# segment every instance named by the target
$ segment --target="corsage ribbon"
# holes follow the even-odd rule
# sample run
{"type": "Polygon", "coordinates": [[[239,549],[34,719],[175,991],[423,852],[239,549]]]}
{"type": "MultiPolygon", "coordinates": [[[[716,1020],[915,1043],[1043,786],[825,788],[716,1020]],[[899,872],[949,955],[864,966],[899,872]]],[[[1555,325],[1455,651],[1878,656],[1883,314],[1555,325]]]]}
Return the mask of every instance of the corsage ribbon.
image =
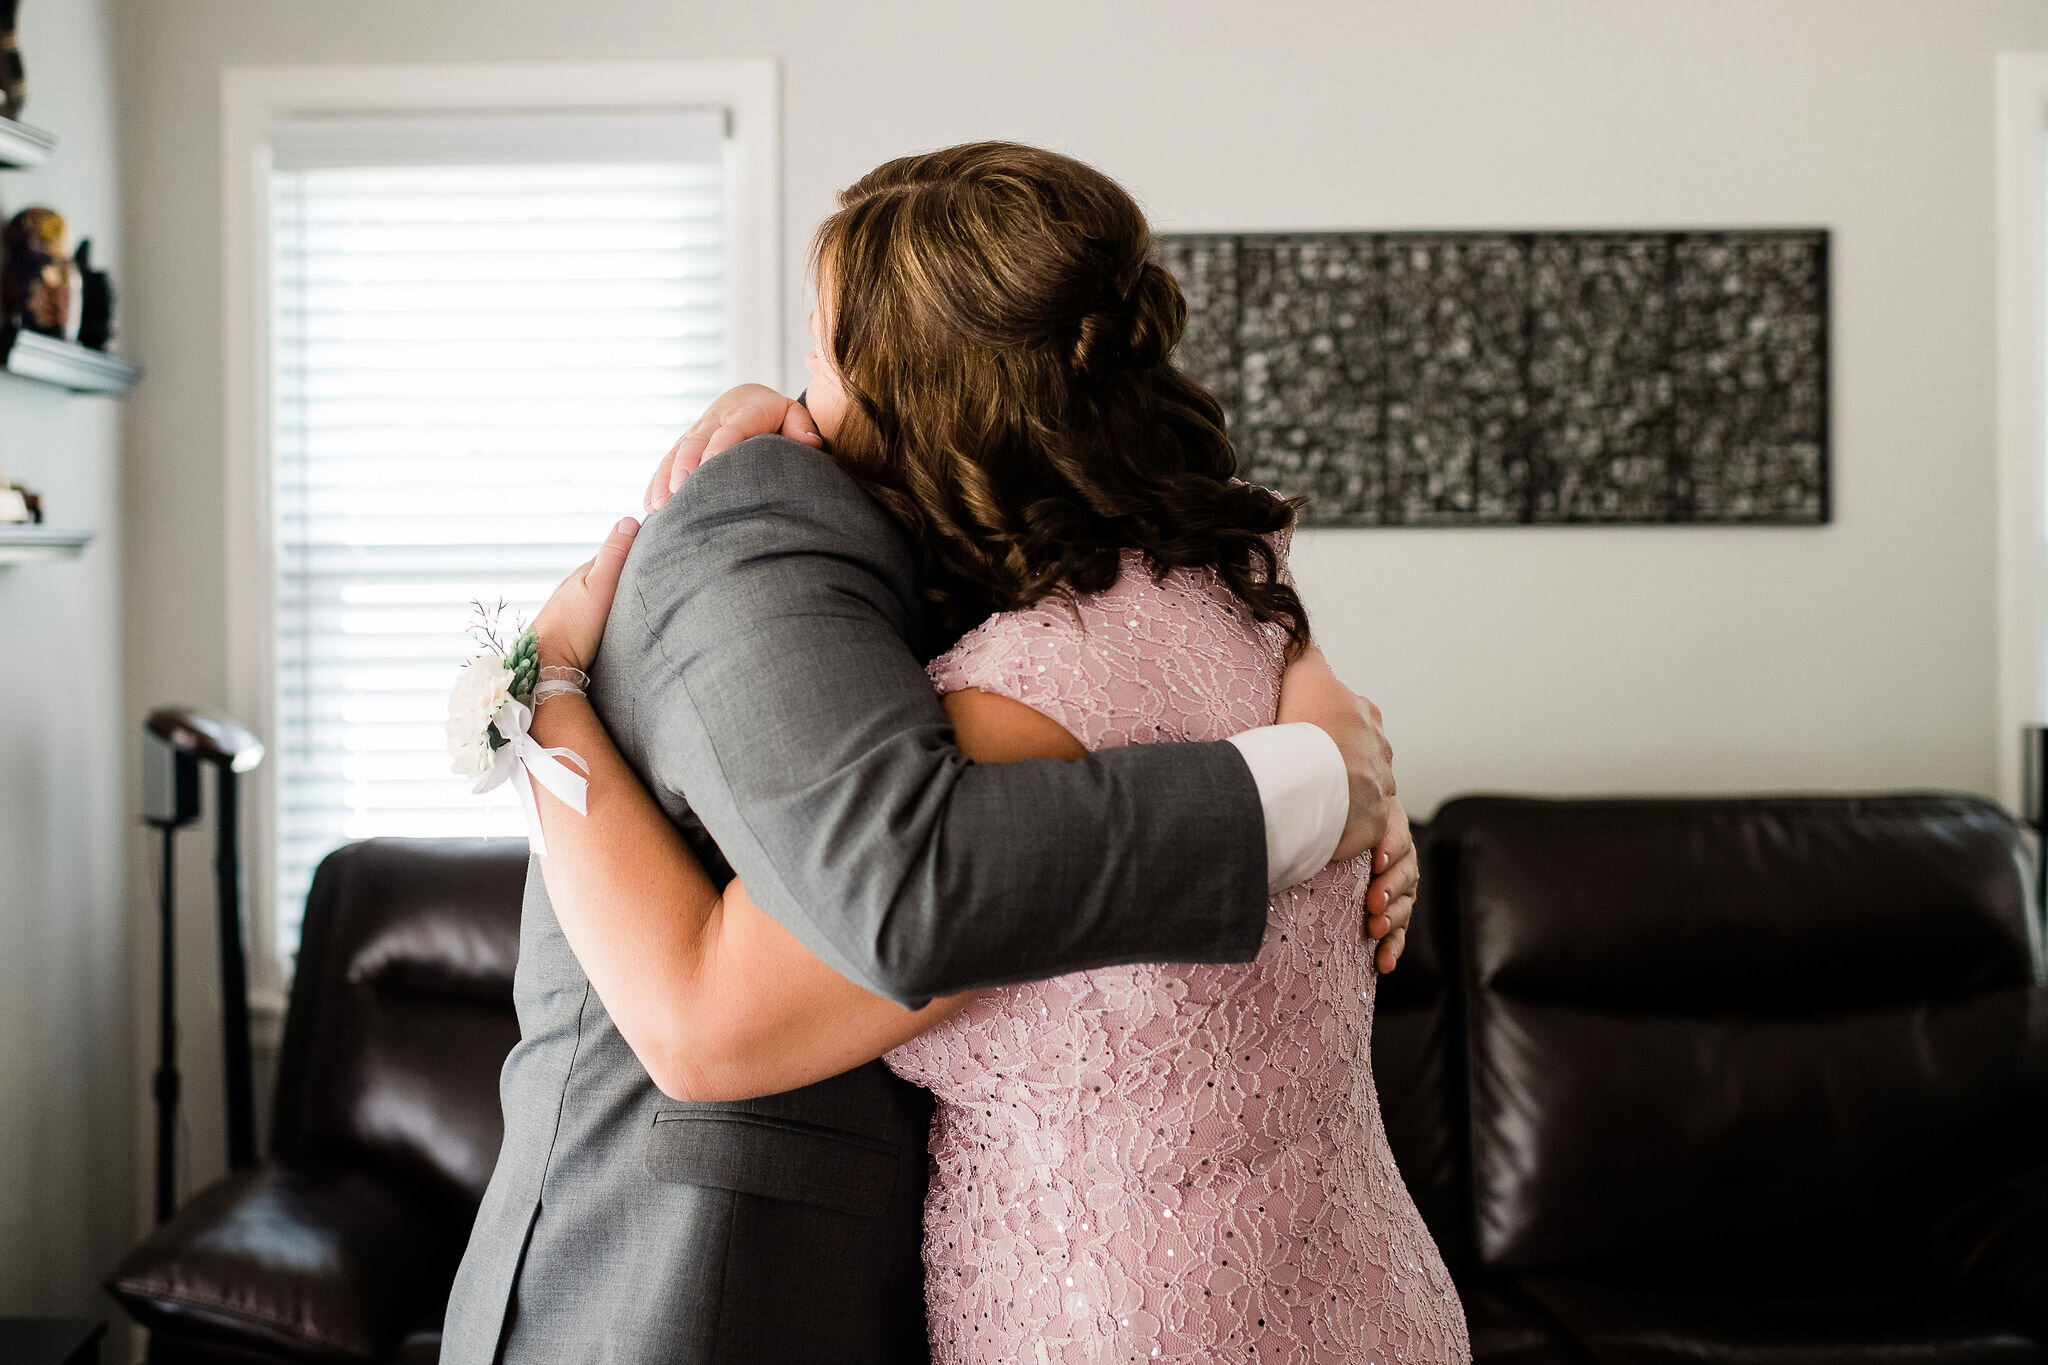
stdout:
{"type": "Polygon", "coordinates": [[[547,849],[533,785],[535,780],[580,815],[586,813],[588,764],[568,748],[545,748],[528,734],[533,711],[516,699],[506,699],[491,722],[506,742],[492,751],[492,768],[475,783],[471,793],[482,794],[512,780],[525,810],[532,851],[544,856],[547,849]],[[582,772],[571,771],[570,763],[582,772]]]}

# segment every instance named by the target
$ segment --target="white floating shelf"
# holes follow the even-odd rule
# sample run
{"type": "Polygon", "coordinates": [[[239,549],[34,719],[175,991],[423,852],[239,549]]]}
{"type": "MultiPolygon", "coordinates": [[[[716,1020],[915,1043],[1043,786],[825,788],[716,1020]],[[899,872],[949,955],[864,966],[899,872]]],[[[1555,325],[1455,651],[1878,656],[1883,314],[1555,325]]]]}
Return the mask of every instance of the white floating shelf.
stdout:
{"type": "Polygon", "coordinates": [[[0,118],[0,169],[25,169],[40,165],[54,148],[56,140],[54,135],[15,120],[0,118]]]}
{"type": "Polygon", "coordinates": [[[61,529],[32,524],[0,523],[0,566],[65,557],[76,557],[93,538],[93,532],[61,529]]]}
{"type": "Polygon", "coordinates": [[[131,390],[141,377],[141,369],[105,352],[94,350],[24,329],[16,333],[11,344],[6,347],[3,368],[9,373],[62,387],[77,393],[121,395],[131,390]]]}

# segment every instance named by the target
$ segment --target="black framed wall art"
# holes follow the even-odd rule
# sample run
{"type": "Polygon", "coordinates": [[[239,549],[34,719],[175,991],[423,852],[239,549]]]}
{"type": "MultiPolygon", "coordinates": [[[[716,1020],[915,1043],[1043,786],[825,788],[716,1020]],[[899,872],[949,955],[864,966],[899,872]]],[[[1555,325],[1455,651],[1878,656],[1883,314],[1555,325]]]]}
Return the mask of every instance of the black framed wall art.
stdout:
{"type": "Polygon", "coordinates": [[[1191,319],[1176,358],[1222,400],[1249,479],[1309,499],[1304,524],[1332,526],[1493,526],[1539,524],[1823,524],[1829,519],[1828,236],[1823,229],[1545,232],[1343,232],[1161,235],[1158,256],[1184,285],[1191,319]]]}

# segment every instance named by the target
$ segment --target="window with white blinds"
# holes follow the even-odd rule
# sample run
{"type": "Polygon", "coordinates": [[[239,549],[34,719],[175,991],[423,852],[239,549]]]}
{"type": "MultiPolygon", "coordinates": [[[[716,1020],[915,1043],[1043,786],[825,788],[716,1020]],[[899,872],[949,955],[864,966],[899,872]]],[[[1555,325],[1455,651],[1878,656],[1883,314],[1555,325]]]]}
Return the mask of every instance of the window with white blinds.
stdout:
{"type": "Polygon", "coordinates": [[[589,555],[613,521],[632,512],[660,454],[729,379],[729,239],[733,213],[722,161],[724,122],[718,114],[329,119],[277,128],[272,143],[272,474],[275,560],[275,861],[279,948],[292,953],[313,867],[336,844],[359,837],[518,834],[524,829],[508,789],[479,799],[449,769],[442,724],[456,665],[476,649],[465,633],[475,599],[530,618],[560,578],[589,555]]]}

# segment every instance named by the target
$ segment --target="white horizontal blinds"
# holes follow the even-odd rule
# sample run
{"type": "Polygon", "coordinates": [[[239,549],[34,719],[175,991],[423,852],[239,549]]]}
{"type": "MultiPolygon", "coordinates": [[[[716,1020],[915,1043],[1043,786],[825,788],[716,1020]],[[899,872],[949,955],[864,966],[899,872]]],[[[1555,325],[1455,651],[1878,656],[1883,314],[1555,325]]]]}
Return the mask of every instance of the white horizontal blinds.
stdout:
{"type": "Polygon", "coordinates": [[[725,384],[728,370],[723,121],[708,116],[335,120],[280,129],[273,145],[274,491],[277,574],[276,667],[277,899],[281,945],[292,951],[313,867],[336,844],[359,837],[518,834],[523,827],[509,791],[478,799],[448,770],[442,721],[455,666],[470,653],[471,599],[504,600],[529,619],[558,580],[589,555],[615,519],[634,510],[657,457],[725,384]]]}

